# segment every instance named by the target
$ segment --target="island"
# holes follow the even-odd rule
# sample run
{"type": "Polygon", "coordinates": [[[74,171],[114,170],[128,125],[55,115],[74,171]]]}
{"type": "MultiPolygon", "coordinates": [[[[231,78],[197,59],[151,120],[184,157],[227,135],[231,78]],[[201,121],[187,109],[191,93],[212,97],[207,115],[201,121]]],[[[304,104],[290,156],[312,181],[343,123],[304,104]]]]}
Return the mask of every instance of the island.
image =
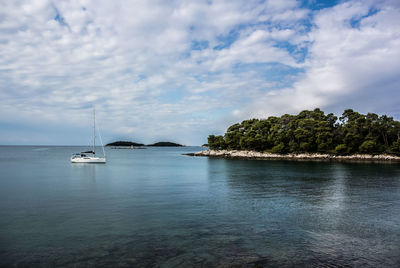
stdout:
{"type": "Polygon", "coordinates": [[[229,127],[224,135],[209,135],[208,140],[209,150],[194,153],[189,155],[199,156],[247,158],[314,160],[345,160],[400,161],[400,122],[386,115],[378,115],[374,113],[361,114],[351,109],[345,110],[341,116],[337,117],[333,113],[325,114],[321,109],[317,108],[313,110],[305,110],[296,115],[285,114],[279,117],[271,116],[266,119],[252,119],[237,123],[229,127]]]}
{"type": "Polygon", "coordinates": [[[171,142],[159,142],[152,144],[147,145],[139,143],[137,143],[129,141],[118,141],[114,142],[106,144],[106,146],[111,147],[115,149],[143,149],[143,147],[183,147],[184,145],[179,144],[171,142]]]}
{"type": "Polygon", "coordinates": [[[124,147],[139,146],[144,146],[144,144],[137,143],[129,141],[117,141],[115,142],[114,142],[106,144],[106,146],[113,146],[115,147],[120,146],[124,147]]]}
{"type": "Polygon", "coordinates": [[[147,145],[145,146],[156,147],[183,147],[183,145],[171,142],[158,142],[153,144],[147,145]]]}

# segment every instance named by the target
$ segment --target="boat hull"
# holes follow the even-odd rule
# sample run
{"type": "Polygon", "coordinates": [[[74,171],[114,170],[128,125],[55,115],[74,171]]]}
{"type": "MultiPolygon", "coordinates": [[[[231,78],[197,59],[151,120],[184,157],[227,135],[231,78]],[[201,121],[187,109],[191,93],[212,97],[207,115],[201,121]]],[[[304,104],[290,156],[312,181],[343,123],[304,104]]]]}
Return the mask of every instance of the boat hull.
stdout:
{"type": "Polygon", "coordinates": [[[90,163],[97,164],[95,163],[101,164],[105,164],[106,162],[106,158],[102,157],[71,157],[71,163],[90,163]]]}

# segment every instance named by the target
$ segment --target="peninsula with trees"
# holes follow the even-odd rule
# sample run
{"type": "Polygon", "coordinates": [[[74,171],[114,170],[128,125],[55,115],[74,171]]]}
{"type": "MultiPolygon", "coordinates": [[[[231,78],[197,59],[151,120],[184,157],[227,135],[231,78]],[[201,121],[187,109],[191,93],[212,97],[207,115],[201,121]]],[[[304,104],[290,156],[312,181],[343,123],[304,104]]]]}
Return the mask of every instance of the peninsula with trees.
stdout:
{"type": "Polygon", "coordinates": [[[362,114],[350,109],[345,110],[339,118],[332,113],[326,114],[318,108],[313,110],[305,110],[296,115],[285,114],[279,117],[271,116],[266,119],[250,119],[230,126],[223,136],[209,135],[208,140],[208,145],[211,150],[194,153],[195,156],[238,157],[279,158],[321,159],[400,160],[400,122],[386,115],[378,115],[374,113],[362,114]]]}

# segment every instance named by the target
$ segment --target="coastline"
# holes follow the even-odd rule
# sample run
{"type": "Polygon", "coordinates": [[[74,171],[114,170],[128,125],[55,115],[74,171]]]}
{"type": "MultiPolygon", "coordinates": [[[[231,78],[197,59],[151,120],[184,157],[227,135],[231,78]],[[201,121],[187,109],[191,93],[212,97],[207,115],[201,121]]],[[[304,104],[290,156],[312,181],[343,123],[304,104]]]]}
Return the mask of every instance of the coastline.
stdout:
{"type": "Polygon", "coordinates": [[[380,154],[380,155],[357,154],[344,156],[328,154],[313,153],[285,154],[264,153],[253,151],[231,150],[207,150],[198,152],[185,154],[191,156],[209,157],[222,158],[231,158],[254,159],[277,160],[311,161],[339,161],[362,162],[400,162],[400,157],[398,156],[380,154]]]}

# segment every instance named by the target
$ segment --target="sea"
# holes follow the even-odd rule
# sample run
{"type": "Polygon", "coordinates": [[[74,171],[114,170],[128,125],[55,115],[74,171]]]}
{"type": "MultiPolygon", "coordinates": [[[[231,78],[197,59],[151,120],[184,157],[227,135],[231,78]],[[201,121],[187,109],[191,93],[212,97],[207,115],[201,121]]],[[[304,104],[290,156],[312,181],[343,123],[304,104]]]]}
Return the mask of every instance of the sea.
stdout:
{"type": "Polygon", "coordinates": [[[0,146],[0,267],[400,267],[400,163],[355,163],[233,159],[194,157],[183,155],[205,149],[200,147],[171,147],[139,149],[106,149],[107,164],[72,164],[69,159],[72,154],[87,149],[83,147],[33,146],[0,146]]]}

